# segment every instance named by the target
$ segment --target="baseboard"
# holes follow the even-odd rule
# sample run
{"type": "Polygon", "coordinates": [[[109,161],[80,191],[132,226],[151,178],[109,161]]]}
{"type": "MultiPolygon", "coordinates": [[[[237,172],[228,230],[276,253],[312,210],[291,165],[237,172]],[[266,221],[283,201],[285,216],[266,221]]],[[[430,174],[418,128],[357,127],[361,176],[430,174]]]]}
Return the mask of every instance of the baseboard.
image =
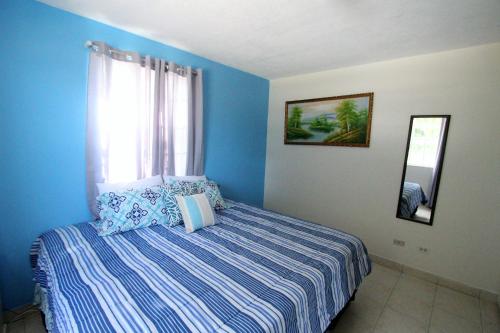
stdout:
{"type": "Polygon", "coordinates": [[[452,289],[478,298],[497,303],[500,308],[500,295],[489,291],[469,286],[459,282],[455,281],[418,269],[372,254],[369,255],[372,261],[376,263],[401,272],[410,275],[435,283],[438,285],[452,289]]]}

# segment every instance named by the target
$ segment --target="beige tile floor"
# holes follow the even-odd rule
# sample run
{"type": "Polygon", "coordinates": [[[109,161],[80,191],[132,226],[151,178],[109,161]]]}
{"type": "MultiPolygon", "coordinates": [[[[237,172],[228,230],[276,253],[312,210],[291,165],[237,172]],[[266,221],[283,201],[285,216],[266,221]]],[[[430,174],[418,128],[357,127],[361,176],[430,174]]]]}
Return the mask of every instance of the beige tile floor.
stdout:
{"type": "Polygon", "coordinates": [[[470,296],[400,272],[375,264],[374,265],[372,274],[366,278],[357,294],[356,299],[348,308],[335,328],[329,332],[339,333],[352,332],[398,333],[403,332],[462,333],[500,333],[500,316],[497,304],[470,296]]]}
{"type": "MultiPolygon", "coordinates": [[[[412,276],[403,274],[380,265],[374,264],[372,274],[366,278],[357,294],[356,299],[349,307],[339,321],[337,326],[328,333],[363,333],[367,332],[382,333],[417,333],[421,332],[440,333],[500,333],[500,314],[496,303],[481,300],[412,276]]],[[[25,317],[9,325],[7,333],[32,333],[45,332],[39,312],[32,312],[25,317]]]]}

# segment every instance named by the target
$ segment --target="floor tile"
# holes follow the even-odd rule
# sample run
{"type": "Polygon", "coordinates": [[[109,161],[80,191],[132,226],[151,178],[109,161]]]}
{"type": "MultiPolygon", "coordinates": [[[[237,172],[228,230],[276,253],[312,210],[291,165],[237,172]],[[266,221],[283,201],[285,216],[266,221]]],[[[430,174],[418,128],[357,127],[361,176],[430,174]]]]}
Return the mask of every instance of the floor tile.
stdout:
{"type": "Polygon", "coordinates": [[[375,282],[388,288],[391,289],[395,286],[401,274],[401,272],[393,270],[377,264],[372,264],[372,273],[365,279],[368,281],[375,282]]]}
{"type": "Polygon", "coordinates": [[[397,283],[400,277],[401,273],[398,271],[393,270],[377,264],[372,264],[372,272],[369,276],[365,278],[361,285],[360,289],[358,290],[357,297],[367,297],[380,303],[385,304],[387,301],[393,289],[397,283]]]}
{"type": "Polygon", "coordinates": [[[483,323],[485,323],[500,324],[500,312],[499,308],[497,304],[493,302],[484,300],[480,300],[480,303],[481,315],[483,323]]]}
{"type": "Polygon", "coordinates": [[[337,325],[334,329],[327,331],[333,333],[369,333],[373,332],[373,326],[370,325],[362,319],[358,317],[351,313],[347,310],[342,316],[339,321],[337,325]]]}
{"type": "Polygon", "coordinates": [[[19,319],[21,320],[18,320],[7,325],[7,333],[24,333],[25,331],[25,323],[24,319],[19,319]]]}
{"type": "Polygon", "coordinates": [[[481,324],[468,320],[456,315],[454,315],[439,308],[434,308],[432,315],[429,332],[432,333],[481,333],[481,324]]]}
{"type": "Polygon", "coordinates": [[[393,310],[395,310],[412,318],[419,321],[422,325],[427,326],[429,322],[432,310],[432,301],[429,303],[425,302],[418,298],[409,296],[400,290],[394,290],[391,295],[389,300],[387,306],[393,310]]]}
{"type": "Polygon", "coordinates": [[[481,320],[480,313],[480,308],[479,299],[475,297],[471,296],[446,288],[438,286],[435,301],[434,307],[440,309],[468,320],[480,324],[481,320]]]}
{"type": "Polygon", "coordinates": [[[483,333],[500,333],[500,324],[487,323],[483,325],[483,333]]]}
{"type": "Polygon", "coordinates": [[[40,312],[37,312],[30,315],[25,318],[25,331],[28,333],[42,333],[46,332],[45,329],[40,312]]]}
{"type": "Polygon", "coordinates": [[[394,309],[386,308],[379,319],[374,332],[377,333],[403,333],[401,332],[410,333],[425,333],[426,331],[427,325],[420,322],[406,315],[393,310],[394,309]]]}
{"type": "Polygon", "coordinates": [[[434,283],[411,276],[406,274],[402,274],[401,277],[396,285],[395,290],[399,293],[407,297],[416,299],[426,304],[432,305],[434,300],[435,294],[438,286],[434,283]]]}
{"type": "Polygon", "coordinates": [[[357,293],[356,297],[367,297],[372,299],[381,303],[386,303],[392,291],[392,287],[388,287],[387,284],[381,284],[374,279],[368,280],[363,281],[361,286],[357,293]]]}
{"type": "Polygon", "coordinates": [[[356,299],[351,303],[345,313],[347,313],[363,320],[370,326],[374,327],[377,320],[381,314],[384,307],[384,303],[374,300],[368,297],[356,297],[356,299]]]}

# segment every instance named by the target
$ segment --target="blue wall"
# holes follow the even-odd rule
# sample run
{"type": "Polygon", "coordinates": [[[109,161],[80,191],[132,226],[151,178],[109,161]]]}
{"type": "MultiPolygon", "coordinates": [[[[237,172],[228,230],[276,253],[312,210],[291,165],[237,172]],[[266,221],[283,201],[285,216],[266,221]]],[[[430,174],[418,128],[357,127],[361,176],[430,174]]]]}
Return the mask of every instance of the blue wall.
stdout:
{"type": "Polygon", "coordinates": [[[118,29],[35,2],[2,0],[0,4],[0,239],[0,272],[1,294],[6,309],[32,301],[32,284],[28,256],[30,244],[41,232],[55,227],[88,220],[89,216],[86,203],[84,150],[86,118],[86,96],[88,52],[84,47],[85,40],[100,40],[118,48],[131,50],[202,68],[204,72],[205,162],[206,175],[220,182],[224,196],[262,206],[263,196],[269,81],[264,79],[118,29]]]}

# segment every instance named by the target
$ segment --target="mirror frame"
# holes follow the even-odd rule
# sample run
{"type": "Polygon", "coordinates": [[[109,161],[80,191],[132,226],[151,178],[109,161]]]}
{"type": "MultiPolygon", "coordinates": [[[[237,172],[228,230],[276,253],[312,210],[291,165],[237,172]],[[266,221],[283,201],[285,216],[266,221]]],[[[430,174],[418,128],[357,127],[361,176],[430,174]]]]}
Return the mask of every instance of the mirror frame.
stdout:
{"type": "Polygon", "coordinates": [[[430,226],[432,226],[434,218],[437,202],[439,190],[442,171],[443,167],[447,141],[451,115],[412,115],[410,119],[410,123],[408,133],[402,176],[399,194],[398,198],[398,202],[396,214],[396,218],[410,221],[430,226]],[[404,217],[399,215],[400,207],[400,199],[403,193],[403,187],[406,175],[407,165],[407,160],[410,146],[413,123],[416,118],[446,118],[446,125],[444,130],[442,146],[441,153],[441,164],[437,176],[437,181],[435,191],[434,207],[432,208],[430,218],[428,223],[426,222],[404,217]]]}

